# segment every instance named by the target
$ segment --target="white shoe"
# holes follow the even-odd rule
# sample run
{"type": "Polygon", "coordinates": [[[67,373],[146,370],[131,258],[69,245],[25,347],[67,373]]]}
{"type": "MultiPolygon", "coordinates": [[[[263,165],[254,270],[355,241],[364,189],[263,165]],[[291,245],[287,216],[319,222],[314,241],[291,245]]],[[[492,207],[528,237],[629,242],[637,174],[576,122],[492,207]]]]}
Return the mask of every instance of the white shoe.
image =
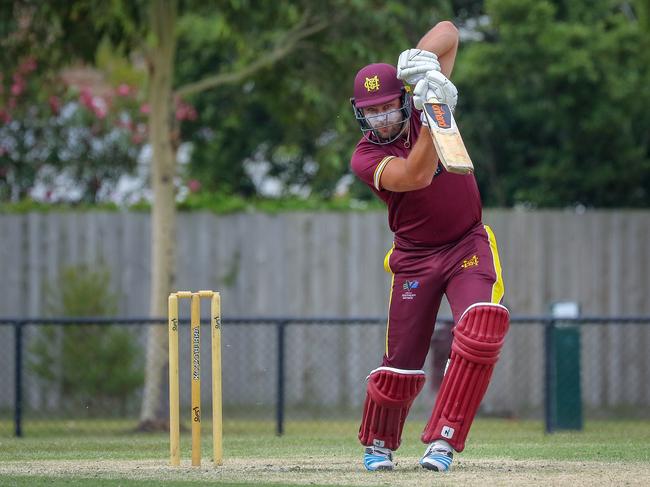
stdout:
{"type": "Polygon", "coordinates": [[[442,472],[448,471],[450,469],[453,458],[453,449],[445,440],[436,440],[429,445],[419,462],[424,468],[435,471],[442,472]]]}
{"type": "Polygon", "coordinates": [[[392,450],[374,446],[369,446],[365,448],[364,459],[364,465],[368,471],[389,470],[393,470],[394,466],[392,459],[392,450]]]}

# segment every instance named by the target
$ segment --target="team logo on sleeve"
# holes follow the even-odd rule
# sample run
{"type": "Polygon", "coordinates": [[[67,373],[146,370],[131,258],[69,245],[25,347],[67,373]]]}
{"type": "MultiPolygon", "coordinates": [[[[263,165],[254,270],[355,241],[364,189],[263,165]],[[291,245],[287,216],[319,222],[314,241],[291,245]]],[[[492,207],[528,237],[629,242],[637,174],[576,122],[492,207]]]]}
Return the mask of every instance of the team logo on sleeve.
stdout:
{"type": "Polygon", "coordinates": [[[415,298],[417,294],[412,291],[419,288],[419,281],[415,280],[412,281],[406,280],[402,287],[405,292],[402,293],[402,300],[411,300],[415,298]]]}
{"type": "Polygon", "coordinates": [[[380,82],[377,74],[374,77],[370,78],[366,77],[365,79],[364,86],[368,92],[371,92],[378,91],[380,87],[380,82]]]}

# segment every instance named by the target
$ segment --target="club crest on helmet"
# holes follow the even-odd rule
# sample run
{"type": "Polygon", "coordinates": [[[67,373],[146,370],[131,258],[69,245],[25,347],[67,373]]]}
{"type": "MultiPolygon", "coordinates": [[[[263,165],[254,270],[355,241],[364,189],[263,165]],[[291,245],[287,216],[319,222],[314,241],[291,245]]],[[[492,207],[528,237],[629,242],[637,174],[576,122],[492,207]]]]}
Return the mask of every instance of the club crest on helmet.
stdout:
{"type": "Polygon", "coordinates": [[[370,78],[366,77],[365,79],[364,86],[368,92],[377,91],[380,89],[380,83],[379,78],[376,74],[374,77],[370,78]]]}

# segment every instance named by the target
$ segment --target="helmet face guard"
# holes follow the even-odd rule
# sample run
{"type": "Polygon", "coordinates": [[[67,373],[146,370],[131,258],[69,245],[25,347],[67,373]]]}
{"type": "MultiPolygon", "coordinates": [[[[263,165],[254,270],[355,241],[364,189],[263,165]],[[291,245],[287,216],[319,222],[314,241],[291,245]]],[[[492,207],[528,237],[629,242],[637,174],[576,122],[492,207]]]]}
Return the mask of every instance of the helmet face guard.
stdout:
{"type": "Polygon", "coordinates": [[[409,126],[409,122],[412,111],[410,98],[405,88],[401,87],[400,108],[395,110],[368,117],[363,112],[364,108],[357,107],[354,97],[350,99],[357,122],[358,122],[364,138],[373,144],[382,145],[390,144],[401,137],[409,126]],[[377,129],[395,126],[400,124],[401,128],[394,135],[388,138],[383,138],[377,129]],[[395,115],[397,113],[401,114],[399,121],[390,121],[391,115],[395,115]],[[387,123],[373,123],[373,119],[379,119],[384,118],[387,123]]]}

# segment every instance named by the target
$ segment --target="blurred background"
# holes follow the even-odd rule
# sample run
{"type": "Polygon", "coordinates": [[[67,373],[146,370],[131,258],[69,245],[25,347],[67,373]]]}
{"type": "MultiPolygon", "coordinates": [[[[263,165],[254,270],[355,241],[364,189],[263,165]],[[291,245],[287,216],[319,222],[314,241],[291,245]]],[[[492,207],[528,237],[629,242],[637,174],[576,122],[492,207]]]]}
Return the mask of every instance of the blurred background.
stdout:
{"type": "MultiPolygon", "coordinates": [[[[390,281],[381,264],[392,240],[383,206],[349,173],[349,158],[360,135],[349,101],[355,72],[369,62],[394,62],[439,20],[451,19],[460,30],[461,44],[452,78],[460,93],[456,117],[474,163],[488,222],[497,236],[513,324],[480,415],[539,421],[540,429],[580,429],[585,421],[650,419],[650,112],[650,6],[647,1],[552,1],[548,0],[408,1],[332,0],[291,2],[158,0],[49,2],[6,0],[0,10],[0,370],[0,435],[116,434],[165,430],[168,413],[167,388],[166,295],[176,289],[212,289],[222,292],[224,420],[226,435],[235,435],[241,422],[255,422],[257,428],[284,433],[285,424],[305,431],[316,421],[359,421],[367,374],[381,361],[390,281]]],[[[423,425],[432,407],[449,345],[449,308],[443,303],[427,366],[428,382],[412,413],[423,425]]],[[[181,413],[189,417],[189,331],[181,336],[181,413]]],[[[204,329],[204,399],[209,399],[209,333],[204,329]]]]}

